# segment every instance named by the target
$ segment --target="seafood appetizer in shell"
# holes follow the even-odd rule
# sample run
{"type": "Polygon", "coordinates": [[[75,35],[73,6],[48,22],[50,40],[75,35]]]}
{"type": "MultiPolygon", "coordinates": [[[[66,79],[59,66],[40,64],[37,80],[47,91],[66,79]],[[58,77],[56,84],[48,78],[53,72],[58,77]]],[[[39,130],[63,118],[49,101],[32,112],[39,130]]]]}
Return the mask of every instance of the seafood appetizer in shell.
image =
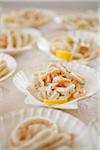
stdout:
{"type": "Polygon", "coordinates": [[[88,61],[92,59],[94,59],[100,55],[100,39],[98,33],[94,32],[86,31],[71,31],[67,32],[63,31],[59,31],[54,33],[48,37],[48,41],[50,44],[50,52],[57,57],[66,60],[81,60],[88,61]]]}
{"type": "Polygon", "coordinates": [[[34,44],[35,44],[38,37],[40,37],[40,35],[39,31],[31,29],[19,28],[18,29],[14,28],[0,28],[0,52],[6,52],[12,54],[16,54],[20,52],[20,51],[29,50],[33,48],[34,44]]]}
{"type": "Polygon", "coordinates": [[[67,109],[69,104],[78,104],[79,101],[84,100],[87,98],[89,99],[91,97],[100,89],[100,74],[94,69],[76,61],[69,62],[57,61],[48,61],[48,62],[41,64],[40,67],[36,68],[36,70],[34,70],[34,75],[32,71],[29,76],[29,73],[27,77],[27,75],[24,71],[20,71],[14,76],[13,81],[13,82],[19,91],[26,95],[28,99],[24,100],[26,104],[30,104],[38,106],[43,106],[56,108],[63,109],[67,109]]]}
{"type": "Polygon", "coordinates": [[[5,23],[9,25],[9,24],[22,26],[29,27],[37,28],[49,23],[50,22],[53,20],[53,13],[49,11],[42,9],[38,9],[32,8],[34,9],[30,9],[26,8],[28,9],[19,9],[7,12],[7,13],[1,15],[1,23],[5,23]]]}
{"type": "Polygon", "coordinates": [[[39,72],[40,73],[35,73],[33,78],[33,82],[31,86],[31,88],[35,96],[41,101],[45,104],[51,105],[54,104],[62,104],[73,100],[78,98],[83,97],[85,96],[87,91],[86,92],[85,85],[85,79],[80,75],[78,75],[73,72],[72,72],[63,64],[50,63],[48,66],[47,70],[39,72]]]}
{"type": "Polygon", "coordinates": [[[100,18],[98,12],[96,12],[98,13],[94,12],[90,11],[92,12],[78,13],[74,14],[74,15],[72,14],[63,16],[61,19],[62,24],[66,29],[71,30],[75,29],[79,29],[84,30],[82,29],[91,30],[95,30],[95,31],[99,29],[100,27],[100,18]]]}
{"type": "Polygon", "coordinates": [[[67,134],[62,133],[58,127],[56,123],[55,123],[49,119],[37,117],[30,117],[32,118],[28,118],[22,122],[18,124],[16,128],[13,131],[11,137],[10,144],[12,148],[12,150],[46,150],[72,150],[72,148],[74,141],[75,135],[71,133],[68,132],[67,134]]]}

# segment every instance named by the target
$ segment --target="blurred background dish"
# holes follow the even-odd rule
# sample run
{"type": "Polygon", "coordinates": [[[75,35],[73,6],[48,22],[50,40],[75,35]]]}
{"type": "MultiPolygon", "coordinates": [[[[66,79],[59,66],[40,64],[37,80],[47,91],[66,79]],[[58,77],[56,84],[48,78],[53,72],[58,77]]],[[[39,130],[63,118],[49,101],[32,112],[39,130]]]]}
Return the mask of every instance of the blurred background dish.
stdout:
{"type": "Polygon", "coordinates": [[[49,119],[57,125],[60,133],[68,135],[68,133],[71,133],[75,135],[74,143],[73,146],[72,150],[77,150],[81,148],[83,150],[91,150],[91,143],[90,136],[88,130],[88,128],[80,121],[74,117],[66,113],[61,112],[61,111],[50,109],[43,108],[39,107],[34,107],[36,108],[25,108],[18,111],[12,112],[0,117],[0,141],[1,139],[0,146],[0,150],[3,150],[10,149],[9,144],[12,131],[16,128],[16,126],[24,120],[29,118],[31,117],[35,117],[41,118],[41,117],[45,119],[49,119]]]}
{"type": "Polygon", "coordinates": [[[73,31],[75,30],[70,31],[66,31],[62,30],[64,31],[59,31],[53,32],[48,35],[47,36],[45,40],[46,41],[42,41],[42,40],[38,42],[38,47],[44,52],[50,53],[51,52],[56,58],[68,61],[75,60],[79,60],[87,62],[90,60],[94,59],[99,57],[100,49],[100,43],[99,34],[97,32],[82,30],[83,31],[79,30],[73,31]]]}
{"type": "Polygon", "coordinates": [[[17,28],[17,29],[14,27],[1,27],[0,30],[0,52],[4,52],[8,53],[12,55],[14,55],[18,54],[23,51],[30,50],[34,47],[35,43],[36,45],[39,37],[40,38],[42,36],[40,32],[39,31],[35,29],[23,28],[17,28]]]}

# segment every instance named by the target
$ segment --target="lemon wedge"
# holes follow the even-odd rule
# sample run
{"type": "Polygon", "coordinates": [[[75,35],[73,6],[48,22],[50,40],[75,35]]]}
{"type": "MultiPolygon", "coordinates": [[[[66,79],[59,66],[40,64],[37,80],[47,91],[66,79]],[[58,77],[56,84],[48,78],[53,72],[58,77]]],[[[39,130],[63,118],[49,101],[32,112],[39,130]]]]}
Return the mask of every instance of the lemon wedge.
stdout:
{"type": "Polygon", "coordinates": [[[3,22],[8,23],[14,23],[16,20],[13,18],[8,17],[10,18],[5,18],[4,17],[3,22]]]}
{"type": "Polygon", "coordinates": [[[44,104],[52,105],[53,104],[61,104],[65,103],[69,101],[68,99],[63,99],[61,100],[44,100],[44,104]]]}
{"type": "Polygon", "coordinates": [[[57,58],[58,58],[70,61],[71,60],[73,59],[73,55],[72,52],[58,49],[56,49],[56,54],[57,58]]]}

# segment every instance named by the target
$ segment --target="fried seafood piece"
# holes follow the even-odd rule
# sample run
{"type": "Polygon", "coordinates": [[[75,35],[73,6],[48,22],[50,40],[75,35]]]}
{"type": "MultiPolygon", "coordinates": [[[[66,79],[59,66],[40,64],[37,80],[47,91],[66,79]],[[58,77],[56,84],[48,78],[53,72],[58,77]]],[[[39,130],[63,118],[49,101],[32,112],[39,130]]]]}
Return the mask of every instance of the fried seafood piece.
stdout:
{"type": "Polygon", "coordinates": [[[81,59],[90,60],[95,58],[99,56],[99,52],[100,46],[99,42],[98,33],[90,31],[86,32],[87,31],[71,31],[67,32],[63,31],[58,31],[60,32],[56,32],[50,35],[48,38],[49,41],[51,46],[50,51],[53,54],[57,57],[61,59],[68,60],[68,61],[73,60],[81,59]]]}
{"type": "Polygon", "coordinates": [[[42,26],[43,25],[47,24],[53,20],[53,17],[49,11],[47,11],[40,9],[17,9],[19,10],[11,11],[7,14],[4,14],[1,19],[2,22],[9,24],[11,23],[12,24],[17,24],[21,26],[28,27],[33,27],[37,28],[42,26]]]}

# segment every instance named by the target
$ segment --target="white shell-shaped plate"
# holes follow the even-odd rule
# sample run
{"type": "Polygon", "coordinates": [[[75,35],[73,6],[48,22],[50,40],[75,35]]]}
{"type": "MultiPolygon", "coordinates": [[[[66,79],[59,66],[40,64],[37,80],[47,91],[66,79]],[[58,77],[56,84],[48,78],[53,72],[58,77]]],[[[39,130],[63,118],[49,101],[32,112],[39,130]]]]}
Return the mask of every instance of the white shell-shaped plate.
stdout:
{"type": "MultiPolygon", "coordinates": [[[[66,63],[65,64],[71,71],[83,77],[84,78],[86,83],[85,84],[85,88],[87,93],[86,94],[84,97],[81,97],[70,102],[58,105],[46,105],[41,102],[36,98],[34,97],[34,93],[30,92],[29,88],[28,87],[32,84],[30,80],[29,82],[29,78],[27,78],[23,72],[21,72],[17,73],[13,79],[13,81],[16,87],[22,92],[29,97],[26,103],[29,104],[37,105],[41,106],[45,106],[50,107],[62,109],[67,109],[69,104],[74,104],[74,103],[76,104],[79,100],[84,99],[91,96],[97,92],[100,88],[100,74],[94,69],[87,66],[81,64],[75,61],[74,62],[66,63]]],[[[57,63],[59,63],[58,61],[57,63]]]]}
{"type": "Polygon", "coordinates": [[[40,117],[49,119],[58,125],[63,133],[67,134],[68,132],[68,131],[75,134],[76,136],[75,140],[75,144],[73,150],[92,150],[90,137],[88,129],[81,121],[67,113],[62,112],[57,110],[50,109],[39,107],[35,107],[31,108],[32,107],[28,108],[24,108],[15,112],[7,113],[9,114],[0,117],[0,150],[10,150],[9,145],[9,140],[12,132],[15,127],[21,122],[25,119],[29,117],[40,117]]]}
{"type": "Polygon", "coordinates": [[[0,60],[2,60],[6,61],[7,65],[11,71],[9,72],[11,73],[9,73],[0,79],[0,82],[7,79],[8,78],[16,71],[17,65],[16,61],[15,60],[12,56],[10,56],[7,54],[1,53],[0,56],[0,60]]]}
{"type": "MultiPolygon", "coordinates": [[[[55,60],[62,60],[58,58],[49,51],[52,49],[52,38],[57,37],[57,36],[60,37],[72,37],[77,43],[77,39],[82,37],[82,38],[87,44],[87,41],[92,40],[94,40],[96,44],[95,46],[99,48],[100,48],[100,37],[98,32],[89,31],[83,30],[85,31],[77,30],[79,31],[75,31],[71,30],[73,31],[58,31],[51,33],[46,37],[45,38],[44,40],[41,38],[38,43],[39,44],[37,44],[40,50],[47,53],[51,54],[52,58],[55,60]]],[[[87,59],[83,58],[77,61],[83,62],[81,63],[87,64],[89,60],[90,61],[91,59],[95,59],[95,57],[93,58],[89,58],[87,59]]]]}
{"type": "Polygon", "coordinates": [[[32,40],[28,45],[21,47],[17,48],[13,48],[12,46],[8,48],[0,48],[0,52],[4,52],[12,55],[17,54],[23,51],[32,50],[32,48],[33,48],[35,44],[37,44],[39,38],[43,37],[42,36],[39,30],[35,29],[31,28],[33,29],[29,28],[17,28],[17,30],[14,26],[13,28],[9,27],[0,27],[1,32],[3,29],[5,33],[7,29],[8,31],[11,30],[17,32],[17,33],[30,34],[30,35],[32,39],[32,40]]]}

